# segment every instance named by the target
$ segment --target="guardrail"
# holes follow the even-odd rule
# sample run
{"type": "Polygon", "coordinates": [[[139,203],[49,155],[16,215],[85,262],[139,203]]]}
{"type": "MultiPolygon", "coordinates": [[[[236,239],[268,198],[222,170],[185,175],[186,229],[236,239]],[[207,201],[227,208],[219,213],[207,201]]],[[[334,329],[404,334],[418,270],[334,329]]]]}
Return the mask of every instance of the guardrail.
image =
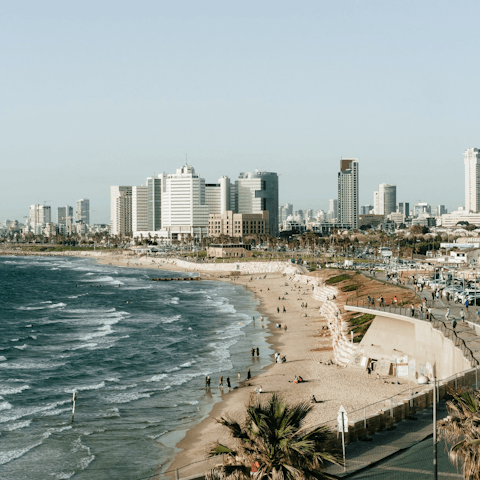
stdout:
{"type": "MultiPolygon", "coordinates": [[[[375,303],[369,303],[365,300],[356,300],[347,299],[345,305],[350,306],[356,306],[382,312],[399,315],[431,323],[433,327],[441,332],[444,336],[452,341],[455,347],[459,348],[464,356],[470,361],[472,367],[478,365],[479,361],[474,356],[472,351],[467,345],[463,339],[459,337],[456,331],[452,328],[448,328],[446,322],[433,316],[433,314],[427,311],[425,312],[417,307],[412,308],[403,306],[397,306],[393,304],[387,305],[375,305],[375,303]]],[[[432,301],[427,301],[427,308],[433,308],[432,301]]]]}

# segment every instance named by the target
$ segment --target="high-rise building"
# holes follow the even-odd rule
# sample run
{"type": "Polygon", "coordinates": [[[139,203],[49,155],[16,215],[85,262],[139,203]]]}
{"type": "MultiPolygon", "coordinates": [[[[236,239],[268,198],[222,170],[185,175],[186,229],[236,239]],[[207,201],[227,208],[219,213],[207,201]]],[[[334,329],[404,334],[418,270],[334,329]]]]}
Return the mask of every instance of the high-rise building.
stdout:
{"type": "Polygon", "coordinates": [[[198,175],[192,166],[185,165],[181,168],[176,170],[176,174],[167,174],[165,178],[165,186],[162,190],[162,230],[166,230],[171,238],[180,238],[187,235],[195,236],[197,237],[208,234],[208,226],[209,208],[205,201],[205,180],[198,175]]]}
{"type": "Polygon", "coordinates": [[[159,231],[162,227],[162,213],[161,209],[162,205],[162,193],[165,187],[166,174],[162,173],[155,177],[148,177],[146,182],[147,190],[148,213],[147,228],[148,231],[159,231]]]}
{"type": "Polygon", "coordinates": [[[373,206],[371,205],[365,205],[360,207],[361,212],[361,215],[368,215],[373,210],[373,206]]]}
{"type": "Polygon", "coordinates": [[[398,211],[405,216],[405,218],[409,217],[410,213],[409,207],[409,203],[407,202],[400,202],[399,205],[398,211]]]}
{"type": "Polygon", "coordinates": [[[230,210],[230,181],[228,177],[222,176],[219,180],[217,184],[205,184],[205,201],[209,208],[209,214],[222,214],[229,210],[230,210]]]}
{"type": "Polygon", "coordinates": [[[51,206],[36,204],[30,206],[29,213],[29,224],[32,229],[36,234],[42,234],[42,229],[47,223],[51,223],[51,206]]]}
{"type": "Polygon", "coordinates": [[[127,236],[132,234],[132,186],[110,186],[111,194],[110,193],[111,200],[111,226],[110,233],[113,235],[127,236]]]}
{"type": "Polygon", "coordinates": [[[440,205],[433,207],[432,212],[432,214],[435,216],[440,216],[446,214],[447,214],[447,210],[445,206],[446,205],[440,205]]]}
{"type": "Polygon", "coordinates": [[[421,215],[429,215],[433,212],[431,212],[431,207],[428,203],[424,202],[420,202],[420,203],[414,205],[413,210],[413,216],[415,217],[421,215]]]}
{"type": "Polygon", "coordinates": [[[379,210],[377,214],[387,216],[391,213],[396,211],[396,185],[388,184],[383,183],[379,185],[378,194],[378,198],[379,210]]]}
{"type": "Polygon", "coordinates": [[[73,219],[73,207],[66,205],[67,206],[57,208],[57,224],[60,225],[67,225],[69,219],[73,219]]]}
{"type": "Polygon", "coordinates": [[[259,214],[264,211],[269,211],[269,230],[271,235],[278,236],[278,177],[277,173],[271,172],[261,172],[255,169],[255,172],[241,173],[231,190],[231,206],[232,210],[238,213],[252,213],[259,214]]]}
{"type": "Polygon", "coordinates": [[[480,150],[477,148],[468,148],[464,153],[465,175],[465,210],[476,213],[480,213],[480,150]]]}
{"type": "Polygon", "coordinates": [[[149,219],[148,198],[148,194],[149,186],[132,186],[132,231],[135,232],[149,231],[149,219]]]}
{"type": "Polygon", "coordinates": [[[329,208],[327,213],[327,217],[330,221],[331,220],[338,218],[338,200],[336,199],[329,199],[329,208]]]}
{"type": "Polygon", "coordinates": [[[76,222],[78,223],[82,223],[87,225],[90,224],[89,211],[90,213],[89,200],[87,199],[81,199],[77,201],[76,208],[76,222]]]}
{"type": "Polygon", "coordinates": [[[379,192],[377,191],[374,192],[373,205],[373,214],[376,215],[380,215],[380,199],[379,192]]]}
{"type": "Polygon", "coordinates": [[[339,223],[348,224],[353,228],[358,228],[358,206],[359,184],[359,164],[358,159],[341,159],[340,166],[340,171],[338,174],[338,217],[339,223]]]}

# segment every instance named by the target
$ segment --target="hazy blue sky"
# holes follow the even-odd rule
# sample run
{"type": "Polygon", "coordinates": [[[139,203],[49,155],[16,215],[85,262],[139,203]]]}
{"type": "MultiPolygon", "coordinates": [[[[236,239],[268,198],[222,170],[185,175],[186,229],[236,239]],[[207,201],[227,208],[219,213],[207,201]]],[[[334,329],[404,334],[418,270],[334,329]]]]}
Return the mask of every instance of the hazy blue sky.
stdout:
{"type": "Polygon", "coordinates": [[[161,172],[171,173],[184,163],[186,152],[190,163],[210,183],[224,175],[236,177],[239,172],[261,169],[280,173],[280,202],[292,202],[295,208],[328,208],[328,198],[336,198],[340,157],[358,157],[360,164],[360,204],[372,203],[377,183],[397,183],[397,201],[444,203],[451,209],[464,204],[463,150],[480,145],[480,45],[477,21],[480,17],[479,1],[265,1],[84,1],[22,1],[0,3],[0,221],[27,215],[29,205],[47,200],[53,211],[82,197],[90,199],[93,222],[109,222],[109,185],[141,185],[146,177],[161,172]]]}

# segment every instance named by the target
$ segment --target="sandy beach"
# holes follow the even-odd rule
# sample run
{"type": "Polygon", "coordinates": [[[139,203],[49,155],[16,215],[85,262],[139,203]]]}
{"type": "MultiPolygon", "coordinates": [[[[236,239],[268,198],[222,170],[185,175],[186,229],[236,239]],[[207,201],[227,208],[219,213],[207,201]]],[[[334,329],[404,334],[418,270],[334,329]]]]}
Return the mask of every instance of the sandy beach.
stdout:
{"type": "MultiPolygon", "coordinates": [[[[274,363],[275,359],[271,358],[272,363],[260,374],[247,381],[245,372],[241,372],[242,380],[241,387],[230,391],[223,389],[222,401],[214,406],[209,416],[188,431],[186,435],[177,445],[179,451],[174,460],[168,467],[168,471],[179,469],[181,478],[202,472],[206,464],[199,461],[206,458],[206,448],[215,440],[228,442],[225,429],[218,424],[215,419],[226,414],[242,417],[244,410],[256,388],[262,387],[262,398],[276,392],[289,402],[310,401],[313,394],[319,403],[315,404],[309,419],[312,424],[318,424],[336,419],[338,409],[342,405],[350,412],[398,393],[398,386],[377,380],[363,371],[341,368],[327,363],[333,360],[333,350],[325,319],[318,313],[322,303],[312,298],[312,286],[293,281],[293,275],[274,273],[231,276],[225,272],[201,272],[201,264],[194,264],[194,268],[205,278],[212,280],[227,281],[241,285],[253,292],[260,302],[258,310],[268,321],[268,327],[272,335],[268,339],[275,351],[286,357],[286,363],[274,363]],[[306,382],[299,384],[292,383],[296,375],[301,375],[306,382]],[[281,324],[281,328],[276,328],[276,323],[281,324]],[[307,309],[301,305],[307,303],[307,309]]],[[[174,271],[187,271],[160,259],[103,257],[99,262],[122,266],[156,268],[174,271]]],[[[218,388],[218,378],[212,378],[212,388],[218,388]]],[[[315,280],[315,273],[310,273],[311,279],[315,280]]],[[[244,355],[250,355],[250,351],[246,351],[244,355]]]]}
{"type": "MultiPolygon", "coordinates": [[[[171,464],[167,466],[168,472],[178,468],[181,478],[206,471],[206,448],[215,441],[228,442],[225,429],[218,424],[215,419],[226,414],[242,418],[247,404],[257,388],[262,387],[261,397],[266,398],[274,391],[289,402],[309,401],[314,394],[319,403],[314,404],[309,420],[313,425],[335,420],[341,404],[349,412],[397,394],[399,387],[367,375],[365,371],[339,367],[330,363],[333,358],[332,340],[326,327],[326,320],[318,313],[322,303],[312,297],[312,283],[296,282],[294,275],[280,273],[244,274],[233,276],[221,271],[201,272],[202,263],[192,264],[192,269],[179,268],[167,259],[121,255],[94,255],[95,259],[100,263],[122,267],[158,269],[199,273],[204,279],[233,282],[250,290],[260,302],[258,312],[265,317],[264,324],[272,334],[268,339],[275,351],[286,357],[286,363],[275,363],[272,354],[271,364],[260,374],[247,381],[245,372],[241,372],[241,386],[233,390],[223,389],[222,402],[215,404],[208,416],[188,431],[184,438],[177,444],[178,453],[171,464]],[[292,383],[297,374],[307,382],[299,384],[292,383]],[[276,324],[281,324],[281,328],[276,328],[276,324]]],[[[218,389],[218,378],[212,378],[211,389],[218,389]]],[[[248,347],[245,356],[252,355],[248,347]]],[[[315,273],[310,273],[311,279],[315,280],[315,273]]],[[[259,315],[255,322],[262,322],[259,315]]]]}

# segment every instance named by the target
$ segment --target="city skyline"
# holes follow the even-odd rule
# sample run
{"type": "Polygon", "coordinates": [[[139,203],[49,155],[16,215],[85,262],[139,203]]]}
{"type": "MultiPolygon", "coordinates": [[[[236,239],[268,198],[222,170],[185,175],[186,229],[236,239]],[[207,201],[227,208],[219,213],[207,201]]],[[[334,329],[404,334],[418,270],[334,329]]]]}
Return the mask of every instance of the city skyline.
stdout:
{"type": "Polygon", "coordinates": [[[23,218],[29,206],[50,199],[52,206],[61,206],[83,197],[91,199],[93,224],[109,221],[109,201],[105,188],[111,185],[142,185],[145,175],[174,170],[188,152],[188,161],[199,169],[207,181],[215,180],[220,173],[234,178],[243,170],[277,171],[280,176],[280,204],[290,202],[302,208],[327,208],[329,199],[336,197],[336,165],[340,157],[361,159],[363,169],[359,205],[372,203],[371,194],[381,182],[398,185],[398,201],[444,204],[451,210],[463,205],[462,152],[479,144],[478,93],[475,71],[476,33],[463,25],[480,13],[480,5],[463,2],[454,5],[447,2],[357,3],[306,2],[294,9],[287,2],[245,2],[240,6],[216,2],[175,4],[145,1],[140,9],[127,3],[84,2],[81,9],[69,4],[26,2],[2,7],[2,39],[8,47],[0,53],[3,67],[2,116],[0,218],[23,218]],[[448,172],[448,188],[441,188],[448,172]]]}

